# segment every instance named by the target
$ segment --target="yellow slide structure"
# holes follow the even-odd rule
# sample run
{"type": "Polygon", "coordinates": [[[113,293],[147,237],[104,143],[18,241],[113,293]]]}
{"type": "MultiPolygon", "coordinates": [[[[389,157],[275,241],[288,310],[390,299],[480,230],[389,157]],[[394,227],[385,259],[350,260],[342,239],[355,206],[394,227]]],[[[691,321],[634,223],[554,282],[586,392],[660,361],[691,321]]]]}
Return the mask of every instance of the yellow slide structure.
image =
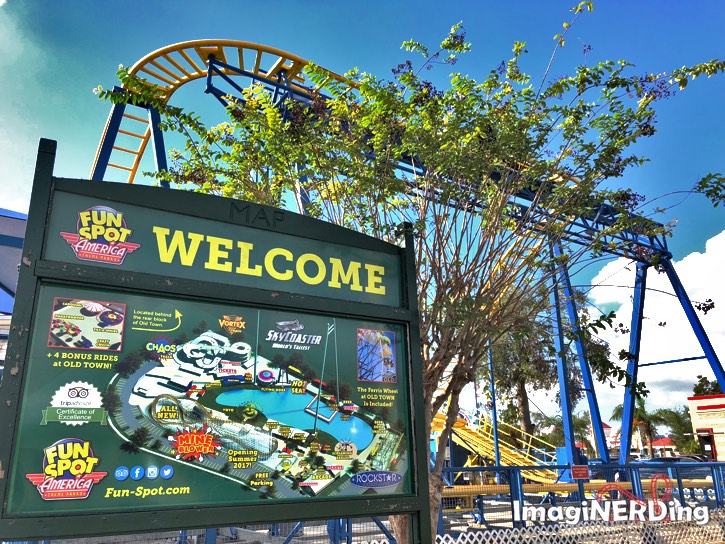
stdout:
{"type": "MultiPolygon", "coordinates": [[[[555,454],[551,453],[555,447],[510,425],[498,422],[499,452],[502,466],[529,466],[544,467],[548,464],[555,462],[555,454]]],[[[452,438],[453,442],[474,454],[491,459],[495,459],[495,452],[492,421],[488,418],[481,418],[477,421],[469,424],[465,419],[459,416],[453,427],[452,438]]],[[[551,483],[557,479],[557,472],[553,470],[545,470],[540,469],[533,471],[522,471],[522,476],[528,480],[540,483],[551,483]]],[[[432,431],[440,432],[445,424],[446,414],[438,413],[434,418],[432,424],[432,431]]]]}

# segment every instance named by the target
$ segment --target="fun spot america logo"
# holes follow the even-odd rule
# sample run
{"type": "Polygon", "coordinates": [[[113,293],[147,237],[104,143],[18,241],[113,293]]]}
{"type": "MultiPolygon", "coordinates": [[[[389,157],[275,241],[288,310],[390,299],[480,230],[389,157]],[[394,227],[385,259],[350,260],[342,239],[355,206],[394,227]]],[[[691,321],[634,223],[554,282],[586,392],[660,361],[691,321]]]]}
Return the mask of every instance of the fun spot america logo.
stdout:
{"type": "Polygon", "coordinates": [[[117,265],[122,264],[126,256],[142,246],[128,241],[134,232],[127,225],[122,213],[106,206],[95,206],[78,213],[77,233],[60,232],[60,234],[71,247],[78,259],[82,260],[102,262],[117,265]]]}
{"type": "Polygon", "coordinates": [[[94,455],[90,441],[74,438],[66,438],[56,442],[44,449],[43,468],[43,474],[26,474],[27,478],[38,490],[43,500],[87,499],[93,486],[107,476],[107,472],[100,472],[95,470],[100,462],[100,458],[94,455]]]}

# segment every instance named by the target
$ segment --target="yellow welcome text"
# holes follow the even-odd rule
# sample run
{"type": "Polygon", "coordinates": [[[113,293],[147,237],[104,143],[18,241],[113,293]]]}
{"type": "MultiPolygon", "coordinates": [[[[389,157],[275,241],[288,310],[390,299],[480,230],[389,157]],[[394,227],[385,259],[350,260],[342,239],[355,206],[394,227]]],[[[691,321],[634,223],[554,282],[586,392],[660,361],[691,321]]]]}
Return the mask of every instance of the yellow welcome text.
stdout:
{"type": "Polygon", "coordinates": [[[325,283],[328,287],[340,289],[344,286],[352,291],[364,292],[384,296],[387,290],[383,282],[385,271],[383,266],[351,260],[347,261],[334,257],[324,258],[313,253],[304,253],[296,254],[287,248],[277,247],[269,249],[265,252],[255,251],[253,243],[191,232],[187,232],[154,226],[160,262],[169,264],[176,261],[183,266],[192,267],[196,264],[198,255],[202,246],[206,246],[208,256],[203,265],[205,269],[256,277],[266,277],[283,282],[297,278],[307,285],[319,285],[325,283]]]}

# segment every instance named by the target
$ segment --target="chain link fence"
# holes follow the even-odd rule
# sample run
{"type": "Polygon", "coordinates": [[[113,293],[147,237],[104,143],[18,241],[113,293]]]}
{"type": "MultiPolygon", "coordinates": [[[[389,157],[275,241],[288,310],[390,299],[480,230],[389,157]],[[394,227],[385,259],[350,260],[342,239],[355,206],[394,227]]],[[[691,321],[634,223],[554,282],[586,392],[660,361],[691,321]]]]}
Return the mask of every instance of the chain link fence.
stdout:
{"type": "MultiPolygon", "coordinates": [[[[682,544],[700,544],[725,543],[725,510],[711,511],[709,520],[706,524],[684,521],[670,521],[646,523],[636,522],[585,522],[574,525],[560,523],[503,529],[489,529],[466,526],[465,530],[436,536],[436,544],[682,544]]],[[[369,544],[395,544],[371,518],[350,519],[349,533],[333,535],[329,523],[324,521],[308,522],[302,524],[288,523],[230,528],[198,530],[65,540],[53,540],[51,544],[204,544],[227,543],[266,544],[328,544],[332,543],[369,544]]],[[[379,520],[388,529],[387,522],[379,520]]]]}
{"type": "Polygon", "coordinates": [[[294,522],[252,525],[241,527],[218,528],[112,536],[81,538],[46,541],[40,541],[46,544],[218,544],[233,543],[256,544],[322,544],[356,542],[390,542],[391,529],[386,518],[374,519],[368,517],[345,520],[294,522]]]}
{"type": "MultiPolygon", "coordinates": [[[[592,465],[588,480],[572,480],[565,466],[529,467],[473,467],[445,469],[441,514],[436,542],[440,544],[577,543],[625,543],[660,544],[725,542],[725,465],[713,463],[695,463],[670,468],[652,463],[645,465],[592,465]],[[671,516],[672,521],[643,521],[654,519],[651,514],[636,521],[623,521],[638,518],[612,516],[617,500],[628,507],[657,501],[709,516],[709,520],[695,517],[671,516]],[[558,480],[547,480],[535,477],[537,469],[557,473],[558,480]],[[596,506],[601,509],[611,507],[604,516],[582,515],[596,506]]],[[[45,541],[49,544],[212,544],[232,542],[255,544],[330,544],[394,544],[388,519],[367,517],[342,520],[294,522],[119,536],[45,541]]]]}
{"type": "Polygon", "coordinates": [[[455,535],[447,534],[436,538],[436,544],[627,544],[710,544],[718,542],[725,542],[725,511],[715,511],[710,513],[710,521],[706,524],[700,525],[693,522],[654,522],[650,523],[632,522],[585,522],[575,525],[557,524],[511,529],[485,530],[476,530],[455,535]]]}

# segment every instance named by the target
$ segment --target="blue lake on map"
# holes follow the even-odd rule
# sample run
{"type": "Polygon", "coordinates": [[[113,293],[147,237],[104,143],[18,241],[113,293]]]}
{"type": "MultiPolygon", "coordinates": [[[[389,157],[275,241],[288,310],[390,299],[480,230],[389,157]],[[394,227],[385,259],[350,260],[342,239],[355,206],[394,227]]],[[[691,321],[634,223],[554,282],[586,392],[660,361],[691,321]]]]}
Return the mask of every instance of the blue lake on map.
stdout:
{"type": "MultiPolygon", "coordinates": [[[[269,418],[278,421],[282,424],[303,430],[310,430],[314,428],[315,416],[304,411],[306,407],[313,397],[308,394],[294,394],[287,390],[283,392],[267,392],[250,389],[239,389],[222,393],[216,398],[216,402],[221,405],[234,407],[251,402],[269,418]]],[[[358,417],[352,417],[347,421],[342,421],[339,413],[330,423],[318,418],[317,428],[333,436],[340,441],[346,440],[352,442],[360,451],[368,446],[373,438],[372,428],[358,417]]],[[[328,418],[333,412],[320,401],[319,408],[319,415],[328,418]]],[[[310,408],[315,409],[314,402],[310,408]]]]}

